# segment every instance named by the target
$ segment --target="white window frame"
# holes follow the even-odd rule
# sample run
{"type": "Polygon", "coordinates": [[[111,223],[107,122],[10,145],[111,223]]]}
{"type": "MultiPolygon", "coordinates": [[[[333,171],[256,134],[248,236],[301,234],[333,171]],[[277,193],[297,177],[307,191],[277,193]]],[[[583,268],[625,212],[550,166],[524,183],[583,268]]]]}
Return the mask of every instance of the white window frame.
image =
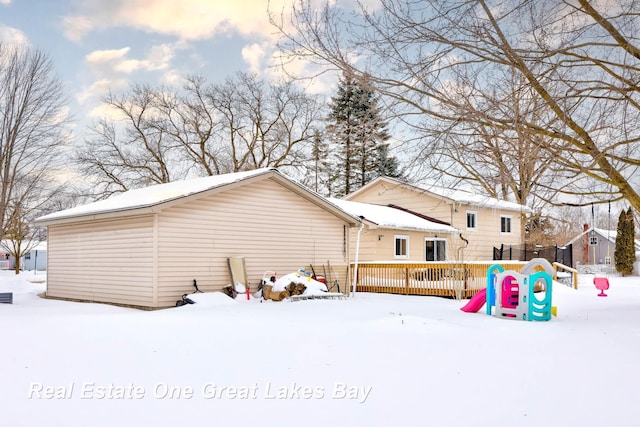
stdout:
{"type": "MultiPolygon", "coordinates": [[[[426,242],[431,241],[443,241],[445,249],[444,250],[444,261],[448,260],[448,240],[443,238],[431,237],[425,237],[424,242],[424,257],[425,261],[434,262],[439,262],[435,260],[430,261],[426,259],[427,254],[426,251],[426,242]]],[[[437,245],[433,245],[435,250],[434,252],[435,258],[438,258],[438,252],[437,245]]]]}
{"type": "Polygon", "coordinates": [[[500,233],[503,234],[513,234],[513,216],[511,215],[500,215],[500,233]],[[503,227],[503,221],[504,219],[508,219],[509,230],[504,232],[503,227]]]}
{"type": "Polygon", "coordinates": [[[394,254],[394,258],[397,259],[408,259],[409,257],[409,244],[410,240],[408,235],[394,235],[394,248],[393,246],[394,254]],[[398,249],[397,242],[400,240],[405,241],[405,248],[406,254],[400,254],[400,256],[397,252],[397,247],[398,249]]]}
{"type": "Polygon", "coordinates": [[[466,229],[472,231],[476,231],[478,226],[478,212],[476,211],[466,211],[466,229]],[[469,227],[469,217],[472,216],[473,218],[473,226],[469,227]]]}

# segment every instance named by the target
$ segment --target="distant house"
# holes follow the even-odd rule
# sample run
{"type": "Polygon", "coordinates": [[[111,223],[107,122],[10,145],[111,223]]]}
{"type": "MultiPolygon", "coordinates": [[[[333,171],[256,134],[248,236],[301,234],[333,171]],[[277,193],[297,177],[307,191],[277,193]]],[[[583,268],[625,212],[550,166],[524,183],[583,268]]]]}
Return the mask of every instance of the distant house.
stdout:
{"type": "Polygon", "coordinates": [[[451,242],[456,238],[457,230],[446,223],[397,207],[364,203],[332,198],[330,201],[355,216],[362,217],[363,229],[359,232],[355,229],[351,229],[351,260],[355,259],[356,244],[359,240],[359,261],[414,261],[418,262],[429,261],[439,261],[451,258],[448,252],[451,246],[451,242]]]}
{"type": "Polygon", "coordinates": [[[168,183],[130,191],[104,200],[55,213],[39,218],[36,224],[48,227],[48,260],[47,295],[51,297],[113,303],[152,308],[173,306],[183,293],[191,292],[194,278],[202,291],[217,291],[231,282],[226,261],[230,257],[244,257],[250,285],[256,286],[265,271],[292,272],[309,265],[329,262],[346,278],[349,261],[349,229],[360,224],[360,220],[272,168],[168,183]]]}
{"type": "MultiPolygon", "coordinates": [[[[32,271],[36,269],[42,271],[46,270],[47,260],[47,246],[46,242],[25,242],[24,244],[32,247],[20,260],[20,266],[21,270],[32,271]]],[[[3,243],[0,247],[0,269],[14,269],[16,261],[14,256],[11,255],[7,247],[11,248],[11,243],[8,241],[3,241],[3,243]]]]}
{"type": "Polygon", "coordinates": [[[31,271],[37,270],[44,271],[47,269],[47,242],[40,242],[27,253],[23,258],[21,264],[24,270],[31,271]]]}
{"type": "MultiPolygon", "coordinates": [[[[450,189],[433,185],[413,185],[387,177],[379,177],[356,191],[345,196],[344,200],[398,206],[432,219],[446,223],[459,231],[449,241],[447,249],[447,259],[472,261],[493,259],[493,248],[502,245],[522,245],[521,226],[523,218],[531,210],[525,206],[461,190],[450,189]]],[[[423,260],[428,258],[428,251],[420,251],[423,260]]]]}
{"type": "MultiPolygon", "coordinates": [[[[608,230],[588,226],[588,224],[584,224],[582,233],[573,238],[568,244],[573,244],[573,257],[574,263],[578,268],[582,265],[599,266],[609,267],[615,271],[615,259],[614,254],[617,235],[617,230],[608,230]]],[[[635,246],[637,257],[640,255],[640,240],[635,239],[635,246]]]]}

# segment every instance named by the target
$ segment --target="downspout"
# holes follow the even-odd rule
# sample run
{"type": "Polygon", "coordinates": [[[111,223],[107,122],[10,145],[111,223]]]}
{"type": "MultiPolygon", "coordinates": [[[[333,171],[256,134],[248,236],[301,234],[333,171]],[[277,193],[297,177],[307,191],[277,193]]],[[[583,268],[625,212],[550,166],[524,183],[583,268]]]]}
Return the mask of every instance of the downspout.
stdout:
{"type": "Polygon", "coordinates": [[[360,226],[357,233],[356,246],[354,265],[353,279],[352,286],[352,295],[350,296],[355,296],[356,292],[356,286],[357,282],[358,270],[359,252],[361,232],[364,226],[364,217],[360,215],[360,226]]]}
{"type": "Polygon", "coordinates": [[[469,242],[466,238],[465,239],[461,233],[460,232],[459,236],[461,240],[465,243],[465,245],[458,248],[458,253],[457,255],[458,261],[463,262],[464,262],[464,251],[469,244],[469,242]],[[460,256],[460,253],[462,253],[462,256],[460,256]]]}

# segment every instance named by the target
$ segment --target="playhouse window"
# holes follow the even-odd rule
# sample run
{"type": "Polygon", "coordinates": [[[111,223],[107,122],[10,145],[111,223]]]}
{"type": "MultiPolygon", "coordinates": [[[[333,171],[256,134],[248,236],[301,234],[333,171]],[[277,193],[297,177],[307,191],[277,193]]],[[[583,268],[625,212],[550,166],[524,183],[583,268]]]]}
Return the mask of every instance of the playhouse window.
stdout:
{"type": "Polygon", "coordinates": [[[467,230],[476,230],[477,228],[477,212],[473,211],[467,211],[466,216],[466,226],[467,230]]]}
{"type": "Polygon", "coordinates": [[[402,235],[394,235],[395,247],[395,255],[394,253],[395,258],[408,258],[409,256],[408,252],[409,244],[409,237],[402,235]]]}
{"type": "Polygon", "coordinates": [[[512,217],[510,216],[506,216],[502,215],[500,219],[501,219],[501,233],[511,234],[512,230],[512,217]]]}

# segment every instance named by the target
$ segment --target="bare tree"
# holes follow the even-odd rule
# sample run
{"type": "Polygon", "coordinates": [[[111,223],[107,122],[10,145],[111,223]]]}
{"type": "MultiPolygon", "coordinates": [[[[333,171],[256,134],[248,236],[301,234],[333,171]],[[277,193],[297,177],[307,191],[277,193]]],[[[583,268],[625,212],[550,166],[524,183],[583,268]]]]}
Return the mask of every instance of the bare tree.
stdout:
{"type": "Polygon", "coordinates": [[[106,197],[114,193],[155,183],[164,183],[190,175],[203,176],[268,167],[302,167],[309,155],[315,125],[321,118],[321,104],[291,83],[267,83],[253,75],[241,73],[219,85],[208,84],[202,77],[189,76],[181,89],[166,87],[156,88],[146,85],[134,85],[128,92],[118,96],[109,92],[104,101],[121,119],[103,118],[93,125],[91,134],[82,148],[77,151],[76,160],[85,173],[95,179],[95,195],[106,197]]]}
{"type": "MultiPolygon", "coordinates": [[[[586,1],[489,2],[484,0],[436,1],[381,0],[374,11],[361,5],[359,13],[351,14],[331,2],[317,10],[309,0],[296,3],[292,22],[286,23],[271,15],[283,36],[282,46],[287,58],[302,58],[330,64],[337,69],[361,75],[368,74],[405,122],[423,135],[423,155],[431,153],[431,137],[445,129],[451,134],[467,135],[482,128],[489,138],[515,142],[518,147],[527,145],[527,141],[540,145],[554,163],[553,168],[568,177],[579,177],[571,187],[563,187],[565,180],[547,186],[573,196],[588,193],[591,200],[615,197],[625,198],[636,210],[640,210],[640,195],[638,191],[640,100],[637,76],[640,71],[640,49],[633,35],[638,31],[634,0],[623,1],[596,9],[586,1]],[[493,92],[511,75],[517,76],[530,100],[526,114],[514,115],[493,92]]],[[[460,141],[453,138],[447,146],[459,147],[460,141]]],[[[457,163],[464,168],[465,157],[458,157],[457,163]]],[[[512,197],[518,197],[517,189],[510,189],[512,197]]]]}
{"type": "Polygon", "coordinates": [[[231,166],[230,172],[266,167],[300,167],[308,157],[315,132],[315,127],[321,119],[322,106],[315,98],[306,94],[292,82],[268,83],[258,79],[256,75],[239,72],[235,77],[227,79],[223,84],[211,86],[208,96],[223,129],[219,137],[223,139],[219,144],[224,147],[224,154],[231,166]]]}
{"type": "Polygon", "coordinates": [[[156,123],[157,132],[164,132],[170,137],[179,157],[187,164],[189,169],[195,170],[195,174],[209,176],[227,172],[231,169],[230,162],[223,157],[224,145],[222,138],[223,126],[215,107],[211,102],[211,93],[216,90],[201,76],[187,76],[181,91],[161,91],[156,98],[156,107],[160,114],[160,118],[156,123]]]}
{"type": "Polygon", "coordinates": [[[156,183],[170,182],[174,174],[181,176],[180,171],[171,155],[177,146],[166,129],[167,118],[166,111],[158,108],[158,100],[169,97],[147,85],[134,85],[128,93],[118,96],[110,92],[103,100],[112,110],[116,119],[102,118],[92,125],[89,135],[84,144],[76,153],[76,162],[84,172],[91,179],[92,195],[103,198],[113,194],[156,183]]]}
{"type": "Polygon", "coordinates": [[[67,116],[61,82],[54,74],[52,61],[42,51],[21,45],[0,45],[0,211],[1,237],[8,233],[23,234],[25,228],[28,224],[26,216],[49,198],[57,189],[51,171],[61,160],[61,148],[64,142],[67,116]]]}
{"type": "Polygon", "coordinates": [[[14,269],[16,274],[19,274],[21,267],[21,259],[35,247],[40,242],[33,238],[33,230],[27,219],[27,214],[20,201],[12,204],[11,209],[11,213],[8,217],[5,232],[5,239],[2,240],[1,245],[10,255],[14,257],[15,261],[14,269]]]}

